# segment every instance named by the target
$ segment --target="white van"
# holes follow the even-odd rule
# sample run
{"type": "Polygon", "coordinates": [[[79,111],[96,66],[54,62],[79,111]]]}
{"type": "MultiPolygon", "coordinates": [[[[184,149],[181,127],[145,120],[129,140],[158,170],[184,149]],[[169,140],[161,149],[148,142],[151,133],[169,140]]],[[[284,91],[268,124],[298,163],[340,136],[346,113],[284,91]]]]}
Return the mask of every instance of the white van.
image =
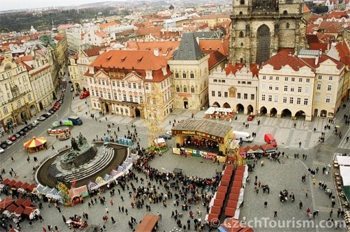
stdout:
{"type": "Polygon", "coordinates": [[[235,136],[235,140],[240,140],[238,141],[242,140],[244,142],[252,142],[254,138],[252,137],[250,133],[246,132],[238,131],[233,131],[233,132],[235,136]]]}

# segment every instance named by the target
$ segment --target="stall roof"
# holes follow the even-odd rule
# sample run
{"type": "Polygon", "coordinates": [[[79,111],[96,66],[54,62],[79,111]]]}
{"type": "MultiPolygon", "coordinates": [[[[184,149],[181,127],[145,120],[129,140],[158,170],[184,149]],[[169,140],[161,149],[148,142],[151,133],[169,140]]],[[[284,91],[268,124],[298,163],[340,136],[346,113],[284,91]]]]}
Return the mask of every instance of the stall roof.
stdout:
{"type": "Polygon", "coordinates": [[[338,161],[339,166],[350,166],[350,157],[346,156],[342,156],[338,155],[336,157],[337,163],[338,161]]]}
{"type": "Polygon", "coordinates": [[[227,125],[216,122],[209,120],[202,119],[200,120],[188,119],[190,120],[185,120],[181,121],[172,128],[172,130],[187,131],[187,130],[191,131],[195,131],[204,133],[223,138],[223,136],[224,138],[231,129],[232,131],[232,127],[227,125]]]}
{"type": "Polygon", "coordinates": [[[149,232],[153,231],[153,229],[158,221],[159,220],[159,216],[158,215],[148,214],[149,215],[145,215],[141,222],[136,228],[135,232],[149,232]]]}
{"type": "Polygon", "coordinates": [[[350,167],[346,166],[339,166],[340,172],[340,174],[342,178],[343,182],[343,186],[350,186],[350,167]]]}

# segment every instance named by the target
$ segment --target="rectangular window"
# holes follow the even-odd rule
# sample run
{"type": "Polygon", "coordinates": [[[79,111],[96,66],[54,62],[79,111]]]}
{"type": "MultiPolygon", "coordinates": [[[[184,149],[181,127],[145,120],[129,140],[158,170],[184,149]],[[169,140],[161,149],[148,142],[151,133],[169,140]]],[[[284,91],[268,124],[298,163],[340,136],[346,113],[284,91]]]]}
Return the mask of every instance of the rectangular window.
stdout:
{"type": "Polygon", "coordinates": [[[274,95],[274,102],[276,102],[277,104],[278,100],[278,95],[274,95]]]}
{"type": "Polygon", "coordinates": [[[192,72],[190,75],[190,78],[194,79],[192,78],[194,78],[194,74],[192,72]]]}
{"type": "Polygon", "coordinates": [[[127,99],[126,94],[123,94],[123,101],[127,101],[127,99]]]}
{"type": "Polygon", "coordinates": [[[241,99],[241,93],[237,93],[237,98],[240,99],[241,99]]]}
{"type": "Polygon", "coordinates": [[[332,81],[332,76],[329,76],[329,81],[332,81]]]}
{"type": "Polygon", "coordinates": [[[302,87],[298,87],[298,91],[299,93],[302,92],[302,87]]]}
{"type": "Polygon", "coordinates": [[[128,88],[131,88],[131,83],[128,83],[128,88]]]}
{"type": "Polygon", "coordinates": [[[272,86],[269,86],[269,90],[272,90],[272,86]]]}
{"type": "Polygon", "coordinates": [[[121,83],[121,87],[124,88],[125,87],[125,83],[122,81],[121,83]]]}
{"type": "Polygon", "coordinates": [[[321,80],[322,78],[321,74],[320,76],[319,74],[318,79],[321,80]]]}
{"type": "Polygon", "coordinates": [[[294,100],[293,97],[290,97],[290,104],[293,104],[294,100]]]}
{"type": "Polygon", "coordinates": [[[218,97],[221,97],[221,91],[218,91],[218,97]]]}
{"type": "Polygon", "coordinates": [[[285,81],[288,81],[288,77],[285,77],[285,81]]]}
{"type": "Polygon", "coordinates": [[[331,91],[332,87],[332,85],[328,85],[327,90],[330,91],[331,91]]]}
{"type": "Polygon", "coordinates": [[[270,75],[269,80],[272,80],[274,78],[271,76],[270,75]]]}
{"type": "Polygon", "coordinates": [[[268,97],[268,101],[270,101],[271,103],[272,99],[272,95],[269,95],[268,97]]]}
{"type": "Polygon", "coordinates": [[[267,79],[266,78],[266,76],[263,76],[263,80],[267,79]]]}
{"type": "Polygon", "coordinates": [[[326,103],[330,103],[330,97],[326,97],[326,103]]]}
{"type": "Polygon", "coordinates": [[[112,81],[112,86],[115,87],[115,81],[112,81]]]}
{"type": "Polygon", "coordinates": [[[141,89],[141,83],[138,84],[138,89],[141,89]]]}
{"type": "Polygon", "coordinates": [[[294,82],[295,80],[295,78],[292,78],[291,81],[294,82]]]}
{"type": "Polygon", "coordinates": [[[138,98],[140,99],[140,103],[143,103],[143,97],[141,96],[138,98]]]}
{"type": "Polygon", "coordinates": [[[133,88],[136,89],[137,87],[136,88],[136,83],[133,83],[133,88]]]}
{"type": "Polygon", "coordinates": [[[215,91],[212,91],[212,96],[215,97],[215,91]]]}
{"type": "Polygon", "coordinates": [[[248,99],[248,94],[244,93],[244,99],[248,99]]]}
{"type": "Polygon", "coordinates": [[[300,104],[301,102],[301,98],[297,98],[297,104],[300,104]]]}
{"type": "Polygon", "coordinates": [[[253,94],[251,94],[251,100],[254,100],[255,99],[255,95],[253,94]]]}
{"type": "Polygon", "coordinates": [[[183,78],[186,78],[186,73],[183,73],[183,78]]]}
{"type": "Polygon", "coordinates": [[[308,105],[308,99],[306,98],[304,98],[304,105],[308,105]]]}
{"type": "Polygon", "coordinates": [[[279,79],[278,75],[276,78],[276,81],[280,80],[279,79]]]}
{"type": "Polygon", "coordinates": [[[291,87],[291,90],[289,91],[294,92],[294,87],[291,87]]]}
{"type": "Polygon", "coordinates": [[[213,82],[217,82],[217,79],[214,79],[213,82]]]}
{"type": "Polygon", "coordinates": [[[309,83],[310,83],[310,79],[306,79],[306,82],[309,83]]]}
{"type": "Polygon", "coordinates": [[[275,90],[278,91],[279,89],[278,85],[277,87],[276,85],[275,90]]]}
{"type": "Polygon", "coordinates": [[[131,95],[129,95],[129,101],[132,102],[133,102],[133,96],[131,95]]]}
{"type": "Polygon", "coordinates": [[[265,95],[263,93],[262,97],[262,101],[265,101],[265,95]]]}
{"type": "Polygon", "coordinates": [[[287,103],[287,97],[283,97],[283,103],[287,103]]]}
{"type": "Polygon", "coordinates": [[[228,96],[228,92],[224,92],[224,97],[227,98],[228,96]]]}
{"type": "MultiPolygon", "coordinates": [[[[248,85],[252,84],[249,80],[247,83],[248,84],[250,84],[248,85]]],[[[223,82],[225,82],[224,80],[223,82]]]]}
{"type": "Polygon", "coordinates": [[[302,78],[299,78],[299,82],[302,82],[302,78]]]}
{"type": "Polygon", "coordinates": [[[179,78],[179,73],[176,72],[175,74],[175,78],[179,78]]]}
{"type": "Polygon", "coordinates": [[[319,82],[317,85],[317,90],[320,90],[321,88],[321,84],[319,82]]]}
{"type": "Polygon", "coordinates": [[[284,86],[284,90],[285,92],[288,91],[288,86],[284,86]]]}

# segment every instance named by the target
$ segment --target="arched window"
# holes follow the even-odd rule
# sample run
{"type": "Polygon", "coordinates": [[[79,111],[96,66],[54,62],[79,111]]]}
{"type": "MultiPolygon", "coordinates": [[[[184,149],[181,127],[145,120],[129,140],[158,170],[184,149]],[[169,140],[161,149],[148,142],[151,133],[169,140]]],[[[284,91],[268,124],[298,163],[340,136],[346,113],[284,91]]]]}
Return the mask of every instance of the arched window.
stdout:
{"type": "Polygon", "coordinates": [[[194,93],[195,91],[194,86],[191,86],[191,93],[194,93]]]}
{"type": "Polygon", "coordinates": [[[244,37],[244,35],[243,31],[240,31],[239,33],[239,37],[242,38],[244,37]]]}
{"type": "Polygon", "coordinates": [[[180,92],[180,87],[178,86],[176,86],[176,92],[180,92]]]}
{"type": "Polygon", "coordinates": [[[242,48],[244,45],[243,43],[240,44],[242,48]]]}
{"type": "Polygon", "coordinates": [[[289,29],[290,25],[289,23],[286,23],[286,28],[289,29]]]}
{"type": "Polygon", "coordinates": [[[240,5],[244,5],[245,4],[245,0],[240,0],[240,5]]]}
{"type": "Polygon", "coordinates": [[[241,11],[240,10],[239,15],[243,15],[243,12],[241,11]]]}
{"type": "Polygon", "coordinates": [[[286,11],[285,9],[283,12],[283,15],[287,15],[288,13],[287,9],[286,11]]]}
{"type": "Polygon", "coordinates": [[[187,92],[187,86],[184,86],[183,88],[183,92],[187,92]]]}

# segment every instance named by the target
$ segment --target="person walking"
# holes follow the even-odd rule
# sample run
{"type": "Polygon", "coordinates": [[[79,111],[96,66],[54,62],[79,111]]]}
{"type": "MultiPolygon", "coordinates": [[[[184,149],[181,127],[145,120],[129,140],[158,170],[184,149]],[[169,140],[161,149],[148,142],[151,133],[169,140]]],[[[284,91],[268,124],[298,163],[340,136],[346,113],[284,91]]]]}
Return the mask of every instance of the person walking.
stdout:
{"type": "Polygon", "coordinates": [[[264,208],[267,208],[268,202],[266,200],[264,203],[264,208]]]}
{"type": "Polygon", "coordinates": [[[277,217],[277,211],[274,211],[274,218],[277,217]]]}
{"type": "Polygon", "coordinates": [[[301,210],[303,206],[303,204],[301,200],[299,203],[299,209],[301,210]]]}

